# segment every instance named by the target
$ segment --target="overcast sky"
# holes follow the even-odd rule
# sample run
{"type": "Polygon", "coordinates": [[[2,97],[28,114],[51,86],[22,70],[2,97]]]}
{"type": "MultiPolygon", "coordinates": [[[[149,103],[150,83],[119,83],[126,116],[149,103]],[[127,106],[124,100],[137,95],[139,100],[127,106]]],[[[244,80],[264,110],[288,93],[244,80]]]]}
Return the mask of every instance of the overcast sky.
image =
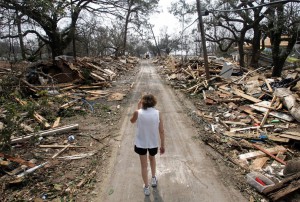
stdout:
{"type": "Polygon", "coordinates": [[[159,7],[162,12],[158,14],[155,14],[150,17],[150,23],[155,26],[153,27],[156,36],[160,34],[160,30],[165,27],[168,27],[168,33],[177,32],[181,29],[178,29],[179,25],[179,23],[177,19],[171,14],[168,12],[168,8],[171,7],[171,3],[175,0],[171,1],[165,0],[160,0],[159,3],[159,7]]]}
{"type": "MultiPolygon", "coordinates": [[[[165,27],[168,27],[168,30],[167,28],[169,34],[173,33],[180,32],[182,28],[180,22],[179,24],[179,20],[174,16],[168,12],[168,8],[170,8],[172,2],[176,2],[179,0],[160,0],[159,3],[159,8],[162,12],[158,14],[153,14],[150,18],[150,23],[154,25],[154,29],[155,35],[159,35],[160,34],[160,30],[165,27]]],[[[186,0],[187,3],[192,4],[192,3],[196,4],[196,0],[186,0]]]]}

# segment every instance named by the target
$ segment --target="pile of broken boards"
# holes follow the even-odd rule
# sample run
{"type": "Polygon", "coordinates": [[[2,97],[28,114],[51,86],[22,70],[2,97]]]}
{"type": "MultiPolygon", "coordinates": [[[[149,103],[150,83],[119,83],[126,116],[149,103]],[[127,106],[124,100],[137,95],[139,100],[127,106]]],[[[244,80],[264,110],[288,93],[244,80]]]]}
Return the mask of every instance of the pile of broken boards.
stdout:
{"type": "Polygon", "coordinates": [[[233,163],[237,165],[247,173],[247,182],[270,199],[275,201],[283,197],[300,189],[300,157],[299,153],[300,145],[300,80],[299,76],[300,69],[284,70],[281,78],[269,78],[270,68],[259,68],[251,71],[243,70],[244,74],[239,74],[241,68],[236,66],[232,63],[225,61],[220,62],[216,61],[209,61],[209,66],[211,78],[206,81],[203,60],[199,60],[192,59],[183,66],[177,65],[168,59],[166,63],[161,63],[167,80],[176,88],[180,88],[194,97],[203,96],[203,103],[196,99],[196,104],[201,106],[196,113],[207,125],[207,129],[211,134],[202,134],[204,140],[233,163]],[[170,64],[175,64],[169,68],[170,64]]]}
{"type": "MultiPolygon", "coordinates": [[[[25,97],[21,99],[16,97],[8,102],[16,102],[23,106],[27,104],[26,100],[32,100],[33,95],[39,100],[39,94],[43,91],[48,95],[55,98],[60,97],[64,97],[65,103],[54,109],[59,111],[83,106],[81,102],[89,103],[93,100],[103,98],[108,101],[122,100],[126,94],[114,92],[110,92],[109,89],[114,81],[121,75],[128,71],[131,71],[138,63],[138,58],[121,58],[117,59],[108,57],[103,58],[79,58],[75,61],[69,61],[62,58],[54,63],[52,62],[41,62],[32,64],[28,67],[22,68],[23,72],[20,81],[23,94],[27,92],[28,99],[25,97]]],[[[70,136],[68,140],[68,144],[60,145],[43,145],[47,148],[52,148],[59,149],[59,152],[54,153],[50,161],[44,162],[28,161],[19,156],[8,155],[0,152],[0,168],[6,170],[7,175],[0,176],[0,181],[4,184],[4,178],[8,176],[13,176],[15,180],[9,180],[10,184],[18,183],[22,181],[24,176],[42,167],[46,166],[55,159],[63,157],[58,157],[63,151],[69,148],[85,148],[80,146],[75,146],[71,144],[74,137],[70,136]],[[7,171],[13,165],[14,169],[7,171]]],[[[66,133],[79,128],[79,124],[60,126],[60,116],[52,123],[42,116],[38,111],[33,111],[34,121],[28,116],[29,121],[27,122],[24,117],[22,121],[31,124],[21,124],[22,132],[26,132],[26,135],[22,136],[16,131],[12,131],[10,144],[17,145],[33,139],[38,141],[44,137],[51,136],[55,134],[66,133]],[[40,131],[35,131],[34,128],[40,128],[40,131]]],[[[89,156],[94,155],[96,151],[90,151],[81,155],[66,156],[65,159],[80,159],[89,156]]],[[[1,118],[9,113],[0,106],[1,118]]],[[[0,132],[4,131],[5,125],[0,118],[0,132]]],[[[15,70],[2,69],[3,75],[15,70]]],[[[92,105],[90,104],[91,109],[92,112],[92,105]]]]}
{"type": "Polygon", "coordinates": [[[34,93],[44,90],[49,94],[61,94],[68,91],[75,91],[87,99],[92,100],[96,99],[102,96],[107,96],[108,92],[99,90],[100,89],[105,89],[111,87],[111,82],[125,71],[130,71],[138,63],[138,59],[133,57],[127,58],[114,58],[110,57],[92,58],[79,58],[75,61],[70,61],[59,56],[54,65],[52,62],[48,63],[42,62],[33,64],[28,67],[26,78],[22,80],[27,88],[34,93]]]}

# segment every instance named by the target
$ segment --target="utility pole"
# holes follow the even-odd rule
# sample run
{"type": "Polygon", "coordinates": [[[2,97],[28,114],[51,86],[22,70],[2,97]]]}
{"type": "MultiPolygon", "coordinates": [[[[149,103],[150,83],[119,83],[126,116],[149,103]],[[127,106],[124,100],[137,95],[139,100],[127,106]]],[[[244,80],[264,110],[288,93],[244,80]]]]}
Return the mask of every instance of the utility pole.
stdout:
{"type": "Polygon", "coordinates": [[[201,34],[201,38],[203,53],[204,62],[206,77],[207,81],[210,77],[208,63],[208,58],[207,54],[206,43],[204,29],[202,17],[201,11],[201,7],[200,0],[196,0],[197,2],[197,8],[199,24],[201,34]]]}

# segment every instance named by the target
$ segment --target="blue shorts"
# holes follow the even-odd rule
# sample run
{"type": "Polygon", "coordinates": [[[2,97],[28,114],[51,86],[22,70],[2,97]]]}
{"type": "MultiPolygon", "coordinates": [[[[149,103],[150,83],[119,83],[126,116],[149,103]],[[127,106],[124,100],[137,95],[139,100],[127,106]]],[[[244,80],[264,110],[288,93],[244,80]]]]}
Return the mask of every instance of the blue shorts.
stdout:
{"type": "Polygon", "coordinates": [[[149,155],[154,156],[158,153],[158,148],[146,148],[148,149],[144,148],[139,148],[135,146],[134,145],[134,150],[137,154],[142,155],[146,155],[148,150],[149,154],[149,155]]]}

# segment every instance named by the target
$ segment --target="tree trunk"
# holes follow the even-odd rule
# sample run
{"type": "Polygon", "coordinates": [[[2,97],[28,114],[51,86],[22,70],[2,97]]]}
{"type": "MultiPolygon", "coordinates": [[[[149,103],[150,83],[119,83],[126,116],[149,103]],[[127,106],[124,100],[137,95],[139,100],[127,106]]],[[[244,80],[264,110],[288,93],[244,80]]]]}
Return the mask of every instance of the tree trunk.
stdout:
{"type": "Polygon", "coordinates": [[[250,65],[251,66],[255,68],[258,68],[259,66],[258,61],[259,63],[260,53],[260,45],[261,31],[259,29],[259,25],[257,25],[253,27],[254,33],[254,35],[252,45],[252,56],[251,60],[250,65]]]}
{"type": "Polygon", "coordinates": [[[130,18],[131,13],[131,11],[132,13],[131,8],[133,4],[131,0],[129,3],[128,9],[125,20],[124,34],[123,43],[123,47],[122,54],[125,55],[126,48],[127,44],[127,38],[128,26],[130,18]]]}
{"type": "Polygon", "coordinates": [[[26,60],[25,48],[23,38],[22,32],[21,21],[21,15],[18,14],[18,11],[16,11],[16,20],[18,32],[19,39],[21,52],[22,58],[24,60],[26,60]]]}
{"type": "Polygon", "coordinates": [[[238,42],[238,49],[240,58],[239,59],[239,64],[241,67],[245,67],[244,56],[245,55],[244,52],[244,32],[241,32],[240,39],[238,42]]]}

